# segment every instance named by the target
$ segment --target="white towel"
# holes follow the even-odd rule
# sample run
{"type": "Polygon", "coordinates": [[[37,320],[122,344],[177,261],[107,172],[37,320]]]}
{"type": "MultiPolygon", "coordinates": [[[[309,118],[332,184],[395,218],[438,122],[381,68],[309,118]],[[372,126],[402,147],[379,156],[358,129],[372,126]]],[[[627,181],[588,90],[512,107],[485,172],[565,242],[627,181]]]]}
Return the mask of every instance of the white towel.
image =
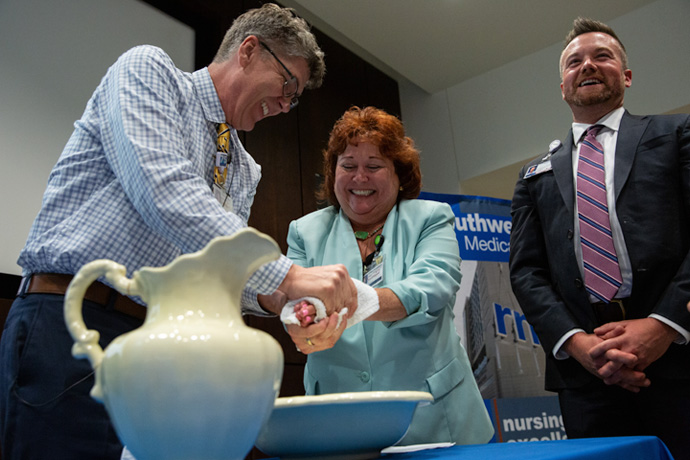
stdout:
{"type": "MultiPolygon", "coordinates": [[[[360,281],[353,278],[353,281],[357,290],[358,307],[354,314],[348,321],[348,328],[362,321],[380,309],[377,293],[374,288],[360,281]]],[[[285,324],[300,324],[294,311],[294,306],[300,302],[305,301],[314,305],[316,310],[316,315],[314,323],[326,318],[326,309],[323,303],[320,299],[313,297],[304,297],[287,302],[281,313],[281,321],[285,324]]],[[[347,308],[343,308],[339,313],[339,321],[343,316],[347,314],[347,308]]]]}

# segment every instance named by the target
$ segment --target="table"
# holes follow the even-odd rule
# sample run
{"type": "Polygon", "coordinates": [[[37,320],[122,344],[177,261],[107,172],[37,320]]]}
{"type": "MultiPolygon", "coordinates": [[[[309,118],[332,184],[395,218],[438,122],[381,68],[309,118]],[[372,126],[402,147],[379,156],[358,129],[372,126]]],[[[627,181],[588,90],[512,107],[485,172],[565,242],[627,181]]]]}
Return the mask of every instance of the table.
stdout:
{"type": "Polygon", "coordinates": [[[457,446],[407,453],[384,454],[379,459],[384,460],[524,460],[674,460],[667,448],[659,438],[652,436],[591,438],[548,441],[496,443],[480,445],[457,446]]]}

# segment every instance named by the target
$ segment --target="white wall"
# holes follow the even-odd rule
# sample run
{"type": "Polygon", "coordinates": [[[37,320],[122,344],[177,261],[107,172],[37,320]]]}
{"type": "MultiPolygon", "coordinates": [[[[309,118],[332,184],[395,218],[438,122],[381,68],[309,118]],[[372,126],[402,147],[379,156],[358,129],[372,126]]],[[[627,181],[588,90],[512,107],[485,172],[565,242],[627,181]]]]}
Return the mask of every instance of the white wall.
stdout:
{"type": "MultiPolygon", "coordinates": [[[[461,182],[514,163],[524,162],[545,151],[551,140],[565,136],[572,120],[568,106],[561,100],[558,64],[562,43],[557,44],[431,96],[411,84],[400,84],[402,113],[408,133],[421,149],[425,191],[445,193],[463,193],[461,182]]],[[[609,22],[626,46],[633,75],[633,86],[626,91],[625,107],[632,113],[640,114],[669,112],[690,104],[690,2],[686,0],[660,0],[609,22]]]]}
{"type": "MultiPolygon", "coordinates": [[[[141,43],[155,44],[166,50],[181,69],[193,70],[194,31],[137,0],[0,0],[0,214],[4,222],[0,229],[0,272],[20,273],[16,259],[38,209],[47,178],[86,103],[108,66],[126,49],[141,43]]],[[[421,149],[424,189],[432,192],[463,193],[461,182],[516,163],[522,163],[544,151],[549,142],[566,134],[571,120],[568,106],[561,100],[557,64],[562,44],[557,44],[431,96],[410,83],[400,83],[402,111],[407,131],[421,149]]],[[[633,113],[661,113],[690,105],[690,0],[660,0],[609,22],[627,46],[634,85],[626,92],[626,107],[633,113]]]]}
{"type": "Polygon", "coordinates": [[[19,274],[21,269],[16,264],[17,255],[23,246],[31,224],[40,207],[42,195],[50,172],[72,131],[73,122],[81,116],[87,101],[107,69],[124,51],[138,44],[154,44],[166,50],[181,69],[192,71],[194,66],[194,33],[190,28],[162,14],[157,10],[137,0],[0,0],[0,215],[3,223],[0,227],[0,272],[19,274]]]}

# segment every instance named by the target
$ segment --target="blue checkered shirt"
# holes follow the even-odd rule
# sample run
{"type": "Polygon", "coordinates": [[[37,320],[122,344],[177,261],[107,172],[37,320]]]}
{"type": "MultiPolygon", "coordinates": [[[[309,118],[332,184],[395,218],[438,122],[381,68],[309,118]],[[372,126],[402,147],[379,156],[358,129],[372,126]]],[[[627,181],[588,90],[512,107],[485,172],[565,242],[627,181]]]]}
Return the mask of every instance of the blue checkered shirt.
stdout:
{"type": "MultiPolygon", "coordinates": [[[[118,262],[127,268],[129,276],[143,266],[164,266],[180,255],[201,250],[213,237],[232,234],[246,226],[262,169],[243,148],[233,128],[231,141],[234,146],[225,189],[233,201],[234,213],[227,213],[212,194],[213,168],[216,151],[216,126],[226,119],[207,68],[189,74],[177,69],[167,54],[153,46],[139,46],[123,54],[108,71],[89,101],[81,119],[76,122],[74,131],[50,176],[41,208],[18,260],[25,276],[32,273],[76,273],[86,262],[103,258],[118,262]]],[[[292,263],[282,255],[280,260],[264,266],[251,277],[242,296],[243,310],[264,315],[256,300],[256,293],[272,293],[283,280],[292,263]]]]}

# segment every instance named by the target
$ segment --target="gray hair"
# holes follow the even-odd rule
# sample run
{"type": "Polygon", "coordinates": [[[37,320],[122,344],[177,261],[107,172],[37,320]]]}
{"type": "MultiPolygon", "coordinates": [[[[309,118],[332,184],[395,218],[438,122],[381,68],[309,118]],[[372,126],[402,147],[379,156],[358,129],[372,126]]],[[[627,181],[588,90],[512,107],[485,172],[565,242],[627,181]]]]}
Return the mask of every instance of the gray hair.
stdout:
{"type": "Polygon", "coordinates": [[[255,36],[279,53],[304,58],[307,62],[311,76],[304,86],[309,89],[318,88],[322,83],[325,71],[324,53],[319,47],[308,23],[297,15],[292,8],[282,8],[276,4],[268,3],[259,8],[249,10],[235,19],[226,34],[213,61],[218,62],[223,62],[227,60],[236,52],[243,41],[249,36],[255,36]]]}

